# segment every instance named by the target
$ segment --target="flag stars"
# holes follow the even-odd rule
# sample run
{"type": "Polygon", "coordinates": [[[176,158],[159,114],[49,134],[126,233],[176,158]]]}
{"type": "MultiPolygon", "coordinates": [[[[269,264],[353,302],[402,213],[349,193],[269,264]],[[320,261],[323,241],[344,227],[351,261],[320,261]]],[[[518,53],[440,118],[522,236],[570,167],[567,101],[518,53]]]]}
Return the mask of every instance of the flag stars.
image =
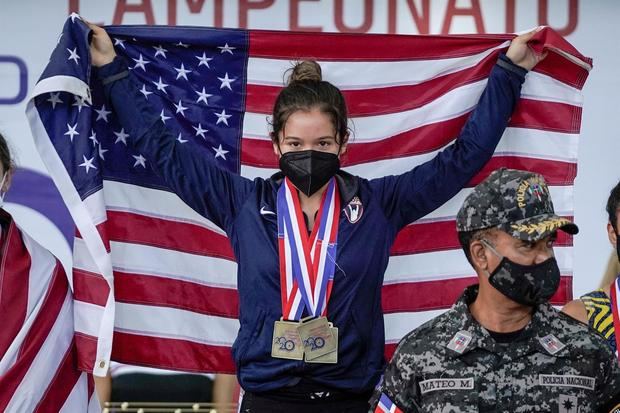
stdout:
{"type": "Polygon", "coordinates": [[[98,154],[101,159],[104,160],[105,160],[104,154],[109,150],[105,149],[99,144],[98,150],[98,154]]]}
{"type": "Polygon", "coordinates": [[[233,50],[237,48],[236,47],[232,47],[227,44],[226,42],[224,46],[219,46],[220,52],[221,54],[226,53],[230,53],[232,56],[233,54],[233,50]]]}
{"type": "Polygon", "coordinates": [[[188,142],[188,140],[182,138],[182,134],[180,133],[179,132],[177,139],[178,142],[182,144],[188,142]]]}
{"type": "Polygon", "coordinates": [[[205,104],[208,105],[208,101],[207,100],[208,98],[214,96],[211,94],[209,94],[205,92],[205,88],[203,87],[201,92],[197,91],[195,91],[199,96],[199,97],[196,102],[197,103],[204,101],[205,104]]]}
{"type": "Polygon", "coordinates": [[[220,143],[218,148],[212,147],[212,148],[215,152],[215,158],[216,160],[219,156],[220,157],[225,160],[226,160],[226,156],[225,155],[230,152],[228,151],[223,149],[221,144],[220,143]]]}
{"type": "Polygon", "coordinates": [[[75,19],[77,18],[81,20],[81,18],[79,14],[75,12],[74,12],[70,14],[70,17],[72,21],[72,23],[75,23],[75,19]]]}
{"type": "Polygon", "coordinates": [[[97,114],[96,122],[102,119],[107,123],[108,123],[108,116],[112,113],[111,111],[107,111],[104,104],[102,106],[100,110],[95,109],[95,111],[97,114]]]}
{"type": "Polygon", "coordinates": [[[117,132],[113,132],[116,137],[115,144],[121,142],[126,145],[127,145],[127,139],[129,136],[129,135],[125,133],[124,128],[122,128],[121,131],[117,132]]]}
{"type": "Polygon", "coordinates": [[[173,103],[176,109],[176,114],[181,113],[182,116],[185,117],[184,111],[188,109],[188,108],[183,106],[182,104],[182,100],[179,100],[179,101],[178,105],[173,103]]]}
{"type": "Polygon", "coordinates": [[[74,60],[75,63],[78,64],[78,59],[80,59],[80,56],[78,56],[77,51],[77,47],[72,50],[68,48],[66,49],[70,54],[70,55],[67,60],[74,60]]]}
{"type": "Polygon", "coordinates": [[[202,127],[200,123],[199,122],[198,127],[192,126],[193,128],[196,132],[195,136],[199,136],[199,135],[204,139],[206,139],[205,133],[209,131],[206,129],[202,129],[202,127]]]}
{"type": "Polygon", "coordinates": [[[144,71],[146,71],[146,69],[145,65],[150,63],[150,61],[143,59],[143,58],[142,54],[140,54],[138,59],[133,58],[133,59],[136,63],[136,65],[132,68],[135,69],[139,67],[144,71]]]}
{"type": "Polygon", "coordinates": [[[55,109],[56,104],[60,103],[61,104],[64,102],[59,98],[60,92],[55,92],[50,93],[50,98],[46,100],[52,104],[53,109],[55,109]]]}
{"type": "Polygon", "coordinates": [[[91,135],[87,138],[93,142],[93,147],[95,147],[99,142],[96,137],[96,133],[92,128],[91,131],[91,135]]]}
{"type": "Polygon", "coordinates": [[[146,88],[145,84],[144,83],[141,90],[140,88],[140,93],[141,93],[146,97],[144,98],[148,100],[148,95],[152,94],[153,92],[148,91],[146,88]]]}
{"type": "Polygon", "coordinates": [[[164,110],[163,108],[160,114],[161,121],[165,124],[167,122],[165,121],[169,119],[172,117],[165,116],[164,111],[164,110]]]}
{"type": "Polygon", "coordinates": [[[93,164],[95,157],[93,157],[89,159],[88,160],[84,154],[83,157],[84,162],[79,165],[81,167],[85,167],[86,171],[87,175],[88,174],[90,169],[98,169],[93,164]]]}
{"type": "Polygon", "coordinates": [[[204,51],[202,55],[203,56],[195,56],[199,61],[198,67],[202,66],[203,65],[207,67],[208,68],[210,68],[209,61],[213,60],[213,58],[206,57],[206,55],[204,51]]]}
{"type": "Polygon", "coordinates": [[[84,107],[88,107],[88,105],[85,101],[85,98],[83,98],[79,96],[75,96],[75,100],[72,106],[77,106],[78,108],[78,113],[81,113],[82,108],[84,107]]]}
{"type": "Polygon", "coordinates": [[[64,135],[68,135],[70,138],[71,142],[73,142],[74,135],[75,136],[79,136],[79,132],[76,131],[77,126],[77,122],[75,125],[71,126],[67,122],[67,128],[68,128],[67,132],[64,133],[64,135]]]}
{"type": "Polygon", "coordinates": [[[220,89],[227,88],[232,91],[231,84],[232,82],[236,81],[236,78],[230,78],[228,77],[228,73],[226,72],[224,77],[223,78],[219,77],[218,78],[221,82],[220,89]]]}
{"type": "Polygon", "coordinates": [[[175,46],[187,48],[189,47],[189,44],[185,44],[180,41],[176,44],[175,45],[175,46]]]}
{"type": "Polygon", "coordinates": [[[157,89],[158,90],[162,91],[167,94],[167,91],[164,89],[170,85],[163,83],[161,76],[160,75],[158,82],[152,81],[153,85],[154,83],[157,89]]]}
{"type": "Polygon", "coordinates": [[[164,48],[160,45],[156,46],[154,46],[152,47],[156,50],[155,54],[155,58],[156,57],[160,55],[164,57],[165,58],[167,58],[166,53],[168,50],[164,48]]]}
{"type": "Polygon", "coordinates": [[[187,75],[187,74],[192,72],[191,70],[187,70],[184,68],[184,64],[182,63],[180,68],[175,68],[177,67],[173,68],[178,72],[176,78],[177,80],[182,77],[186,80],[188,80],[187,75]]]}
{"type": "Polygon", "coordinates": [[[146,159],[140,154],[138,155],[132,155],[135,160],[135,162],[133,166],[134,168],[138,166],[138,165],[144,167],[142,168],[146,168],[146,159]]]}
{"type": "Polygon", "coordinates": [[[125,40],[117,38],[114,38],[114,46],[119,46],[123,48],[124,49],[126,49],[125,44],[124,45],[125,40]]]}
{"type": "Polygon", "coordinates": [[[221,113],[215,113],[218,119],[217,120],[216,125],[222,123],[223,123],[227,126],[229,126],[228,123],[228,119],[233,116],[232,115],[226,114],[225,109],[224,110],[223,108],[221,113]]]}

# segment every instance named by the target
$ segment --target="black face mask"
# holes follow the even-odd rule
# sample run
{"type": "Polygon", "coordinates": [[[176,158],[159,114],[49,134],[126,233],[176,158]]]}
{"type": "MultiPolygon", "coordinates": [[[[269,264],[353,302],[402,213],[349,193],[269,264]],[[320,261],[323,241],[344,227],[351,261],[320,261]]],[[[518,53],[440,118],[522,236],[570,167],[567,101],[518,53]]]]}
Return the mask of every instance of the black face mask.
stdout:
{"type": "MultiPolygon", "coordinates": [[[[507,297],[520,304],[532,307],[548,301],[558,289],[560,282],[560,271],[554,256],[538,264],[530,265],[522,265],[514,262],[505,257],[503,257],[499,265],[489,276],[489,283],[495,288],[507,297]]],[[[495,254],[500,256],[493,248],[492,250],[495,254]]]]}
{"type": "Polygon", "coordinates": [[[300,191],[309,196],[310,196],[326,184],[337,172],[340,168],[340,162],[337,154],[330,153],[312,150],[306,150],[302,151],[295,151],[282,154],[279,162],[280,168],[286,177],[290,179],[294,186],[300,191]]]}

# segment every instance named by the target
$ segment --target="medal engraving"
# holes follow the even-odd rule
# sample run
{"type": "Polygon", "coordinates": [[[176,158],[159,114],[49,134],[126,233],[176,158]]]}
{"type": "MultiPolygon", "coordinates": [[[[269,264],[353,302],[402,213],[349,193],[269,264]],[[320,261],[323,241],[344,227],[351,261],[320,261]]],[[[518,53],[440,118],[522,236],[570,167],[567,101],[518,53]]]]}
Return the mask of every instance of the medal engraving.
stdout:
{"type": "Polygon", "coordinates": [[[335,341],[336,346],[336,350],[333,351],[324,355],[311,360],[305,359],[305,362],[310,363],[336,364],[338,361],[338,327],[330,327],[330,331],[331,331],[335,341]]]}
{"type": "Polygon", "coordinates": [[[304,350],[301,339],[297,330],[300,323],[298,322],[284,321],[281,320],[274,323],[274,328],[272,346],[272,357],[296,360],[303,360],[304,350]]]}
{"type": "Polygon", "coordinates": [[[304,347],[305,357],[306,360],[311,360],[332,352],[336,350],[337,345],[327,320],[325,317],[320,317],[304,323],[298,326],[298,332],[304,347]]]}

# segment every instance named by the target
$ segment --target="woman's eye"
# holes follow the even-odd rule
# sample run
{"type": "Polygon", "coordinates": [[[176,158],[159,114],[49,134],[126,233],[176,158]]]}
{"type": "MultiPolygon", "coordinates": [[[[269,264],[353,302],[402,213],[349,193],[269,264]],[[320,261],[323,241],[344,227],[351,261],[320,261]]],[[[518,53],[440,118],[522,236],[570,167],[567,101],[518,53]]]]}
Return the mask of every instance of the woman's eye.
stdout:
{"type": "Polygon", "coordinates": [[[329,146],[329,142],[325,141],[320,141],[319,143],[319,147],[320,146],[324,147],[329,146]]]}

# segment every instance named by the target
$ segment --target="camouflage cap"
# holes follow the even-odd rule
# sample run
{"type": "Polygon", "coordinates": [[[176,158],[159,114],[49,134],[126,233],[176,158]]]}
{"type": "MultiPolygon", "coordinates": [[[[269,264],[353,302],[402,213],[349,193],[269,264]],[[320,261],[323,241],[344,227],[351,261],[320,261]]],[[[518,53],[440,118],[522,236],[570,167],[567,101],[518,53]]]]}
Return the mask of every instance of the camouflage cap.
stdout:
{"type": "Polygon", "coordinates": [[[488,178],[476,186],[466,198],[457,215],[457,232],[464,232],[495,227],[503,230],[513,237],[528,241],[537,241],[560,229],[570,234],[577,234],[579,228],[570,221],[555,214],[548,186],[542,176],[535,173],[505,168],[501,168],[491,173],[488,178]]]}

